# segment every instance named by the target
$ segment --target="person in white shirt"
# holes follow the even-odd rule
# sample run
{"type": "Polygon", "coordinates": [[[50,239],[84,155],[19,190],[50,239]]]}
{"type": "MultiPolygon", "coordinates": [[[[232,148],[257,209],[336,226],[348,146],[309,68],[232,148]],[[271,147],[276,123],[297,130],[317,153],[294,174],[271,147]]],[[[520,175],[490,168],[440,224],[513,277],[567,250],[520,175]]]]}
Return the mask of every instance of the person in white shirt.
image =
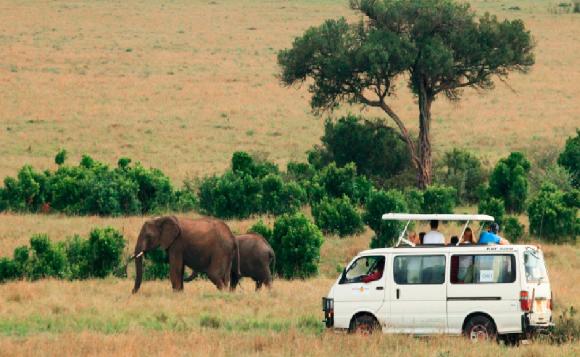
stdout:
{"type": "Polygon", "coordinates": [[[438,224],[439,224],[438,220],[431,220],[430,223],[431,230],[428,232],[426,234],[423,241],[423,244],[445,244],[445,239],[443,234],[438,231],[437,232],[438,224]]]}

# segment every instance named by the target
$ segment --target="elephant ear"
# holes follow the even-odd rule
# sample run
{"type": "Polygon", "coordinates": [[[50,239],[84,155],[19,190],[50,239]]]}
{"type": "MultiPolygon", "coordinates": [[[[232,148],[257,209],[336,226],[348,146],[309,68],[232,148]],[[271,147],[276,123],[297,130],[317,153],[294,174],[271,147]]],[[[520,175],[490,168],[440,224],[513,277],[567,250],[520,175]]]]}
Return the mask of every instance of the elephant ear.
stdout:
{"type": "Polygon", "coordinates": [[[178,220],[175,216],[166,216],[168,217],[163,217],[158,220],[157,223],[160,233],[160,245],[164,250],[168,249],[168,248],[181,233],[181,231],[178,220]]]}

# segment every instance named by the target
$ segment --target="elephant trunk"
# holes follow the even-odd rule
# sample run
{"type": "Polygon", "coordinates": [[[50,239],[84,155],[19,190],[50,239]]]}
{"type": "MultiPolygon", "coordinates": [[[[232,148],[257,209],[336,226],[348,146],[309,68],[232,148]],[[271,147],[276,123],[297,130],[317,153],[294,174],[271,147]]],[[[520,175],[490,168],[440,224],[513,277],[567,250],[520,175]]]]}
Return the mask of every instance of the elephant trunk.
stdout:
{"type": "Polygon", "coordinates": [[[140,256],[136,256],[135,260],[136,274],[134,287],[132,291],[133,294],[137,293],[140,287],[142,281],[143,265],[143,255],[142,252],[140,256]]]}
{"type": "Polygon", "coordinates": [[[134,253],[133,257],[135,260],[135,265],[136,271],[135,282],[134,287],[132,291],[133,294],[137,293],[140,287],[142,281],[143,269],[143,262],[145,249],[142,237],[142,235],[140,235],[136,244],[134,253]]]}

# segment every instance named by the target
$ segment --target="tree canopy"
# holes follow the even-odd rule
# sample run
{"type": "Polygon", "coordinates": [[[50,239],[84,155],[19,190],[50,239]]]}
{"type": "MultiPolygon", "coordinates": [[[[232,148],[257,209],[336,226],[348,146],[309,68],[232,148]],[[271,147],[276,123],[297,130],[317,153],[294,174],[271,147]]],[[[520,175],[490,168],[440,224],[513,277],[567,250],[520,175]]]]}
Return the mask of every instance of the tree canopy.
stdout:
{"type": "Polygon", "coordinates": [[[350,24],[344,18],[326,20],[322,25],[310,28],[301,36],[296,38],[291,48],[279,51],[278,62],[281,68],[280,78],[284,85],[300,84],[310,78],[309,89],[312,95],[311,106],[315,114],[335,110],[342,102],[380,108],[396,125],[409,150],[414,165],[418,171],[418,185],[425,188],[431,181],[431,145],[430,140],[431,104],[440,93],[451,100],[459,100],[464,88],[493,89],[495,77],[504,80],[511,71],[527,72],[534,62],[532,37],[521,20],[501,20],[487,13],[478,18],[468,4],[445,0],[350,0],[351,8],[363,15],[359,22],[350,24]],[[392,107],[392,97],[397,89],[395,85],[402,77],[418,100],[419,118],[419,141],[412,138],[405,123],[392,107]]]}

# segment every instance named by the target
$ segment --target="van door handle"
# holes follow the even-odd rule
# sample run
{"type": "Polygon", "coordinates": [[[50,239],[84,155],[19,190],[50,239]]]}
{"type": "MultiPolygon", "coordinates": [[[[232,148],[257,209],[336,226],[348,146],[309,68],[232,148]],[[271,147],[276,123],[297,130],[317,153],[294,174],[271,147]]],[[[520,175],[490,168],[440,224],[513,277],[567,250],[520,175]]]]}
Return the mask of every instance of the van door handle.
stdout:
{"type": "Polygon", "coordinates": [[[375,288],[377,289],[375,290],[384,290],[384,287],[380,286],[375,288]]]}
{"type": "Polygon", "coordinates": [[[396,298],[399,299],[400,295],[400,289],[397,288],[396,291],[396,298]]]}

